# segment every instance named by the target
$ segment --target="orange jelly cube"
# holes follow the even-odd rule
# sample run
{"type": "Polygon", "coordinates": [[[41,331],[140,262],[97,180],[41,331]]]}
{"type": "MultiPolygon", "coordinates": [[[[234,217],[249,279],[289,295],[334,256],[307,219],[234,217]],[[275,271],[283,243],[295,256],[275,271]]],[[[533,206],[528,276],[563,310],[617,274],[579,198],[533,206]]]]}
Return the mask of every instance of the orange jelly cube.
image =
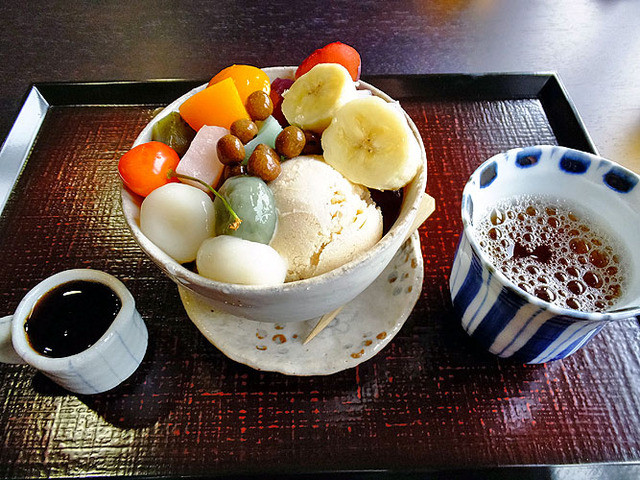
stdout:
{"type": "Polygon", "coordinates": [[[194,130],[198,131],[203,125],[224,127],[228,129],[234,121],[244,118],[250,118],[242,102],[236,86],[231,78],[227,78],[206,88],[187,99],[179,108],[180,115],[194,130]]]}

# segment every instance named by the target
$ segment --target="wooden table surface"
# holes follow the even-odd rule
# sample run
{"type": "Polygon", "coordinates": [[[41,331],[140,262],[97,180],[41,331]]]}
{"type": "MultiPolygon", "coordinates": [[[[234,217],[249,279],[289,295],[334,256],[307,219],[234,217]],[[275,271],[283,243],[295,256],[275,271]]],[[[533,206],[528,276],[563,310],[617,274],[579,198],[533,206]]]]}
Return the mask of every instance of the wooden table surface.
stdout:
{"type": "MultiPolygon", "coordinates": [[[[327,470],[334,458],[343,468],[408,469],[412,467],[455,469],[507,465],[500,478],[607,478],[600,464],[619,463],[610,478],[636,478],[640,470],[640,420],[637,397],[640,360],[637,323],[630,322],[609,331],[581,355],[545,366],[529,366],[499,361],[473,348],[455,325],[445,322],[448,302],[445,280],[452,255],[459,230],[458,199],[464,177],[489,153],[530,137],[520,128],[491,132],[492,119],[511,118],[512,112],[496,104],[451,105],[407,102],[407,107],[420,119],[428,149],[449,159],[430,170],[430,192],[449,203],[422,228],[426,281],[416,314],[384,356],[342,375],[303,379],[258,372],[229,361],[201,337],[186,317],[174,287],[133,244],[116,207],[117,178],[113,177],[97,203],[102,215],[92,215],[95,199],[80,180],[69,188],[55,183],[62,175],[81,176],[73,169],[65,170],[64,137],[80,143],[100,133],[112,167],[151,115],[152,109],[103,110],[99,119],[93,106],[76,111],[60,109],[51,115],[22,182],[39,196],[15,196],[0,224],[6,263],[0,270],[3,301],[14,306],[27,287],[56,269],[86,266],[86,251],[94,251],[91,267],[110,270],[130,286],[154,338],[153,355],[126,389],[103,396],[76,398],[19,367],[5,366],[0,392],[0,477],[34,477],[104,475],[209,475],[234,472],[277,457],[286,473],[298,464],[327,470]],[[48,244],[33,241],[19,221],[27,215],[43,220],[48,244]],[[491,140],[472,145],[463,139],[442,143],[459,125],[482,128],[470,137],[491,140]],[[522,471],[515,466],[584,463],[578,471],[522,471]],[[75,130],[64,131],[69,116],[75,118],[75,130]],[[105,235],[96,254],[94,242],[101,232],[105,235]],[[468,111],[460,125],[453,116],[468,111]],[[166,302],[167,308],[159,313],[157,303],[166,302]]],[[[0,4],[4,26],[0,33],[0,140],[6,137],[31,82],[184,79],[205,79],[234,62],[264,66],[298,64],[311,50],[338,39],[359,49],[367,75],[508,72],[557,72],[600,153],[640,173],[640,1],[514,0],[379,2],[251,2],[211,2],[56,2],[6,1],[0,4]]],[[[512,103],[515,127],[539,123],[537,102],[512,103]]],[[[95,152],[77,148],[69,158],[89,169],[97,167],[95,152]]],[[[545,125],[534,138],[555,141],[545,125]]],[[[452,473],[431,478],[466,478],[452,473]]]]}
{"type": "Polygon", "coordinates": [[[261,66],[297,64],[312,50],[335,39],[354,45],[361,53],[366,74],[409,73],[454,73],[555,71],[559,74],[601,154],[640,172],[640,38],[637,28],[640,23],[640,2],[633,0],[477,0],[451,0],[379,2],[369,0],[324,2],[278,0],[266,2],[234,1],[206,1],[160,2],[151,7],[143,2],[42,2],[6,0],[0,4],[0,17],[5,20],[0,33],[0,140],[6,137],[30,83],[44,81],[134,80],[174,78],[205,79],[230,63],[249,63],[261,66]]]}

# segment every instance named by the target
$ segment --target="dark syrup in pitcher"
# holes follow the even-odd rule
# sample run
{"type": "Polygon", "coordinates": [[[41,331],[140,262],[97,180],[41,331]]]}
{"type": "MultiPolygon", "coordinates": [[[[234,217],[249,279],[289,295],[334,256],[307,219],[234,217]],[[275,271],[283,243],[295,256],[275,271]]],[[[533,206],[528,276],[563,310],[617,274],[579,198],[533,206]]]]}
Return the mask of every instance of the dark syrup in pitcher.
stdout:
{"type": "Polygon", "coordinates": [[[107,330],[121,309],[121,300],[112,289],[101,283],[83,280],[77,280],[62,284],[45,293],[36,303],[24,327],[30,344],[38,352],[43,355],[56,358],[69,356],[82,352],[97,342],[107,330]]]}

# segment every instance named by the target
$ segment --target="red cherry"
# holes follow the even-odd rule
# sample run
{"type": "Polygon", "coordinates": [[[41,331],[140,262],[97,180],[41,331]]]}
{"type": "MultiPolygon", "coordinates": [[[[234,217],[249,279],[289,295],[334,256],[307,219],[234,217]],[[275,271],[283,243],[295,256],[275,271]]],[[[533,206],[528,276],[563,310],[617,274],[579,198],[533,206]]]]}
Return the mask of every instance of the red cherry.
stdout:
{"type": "Polygon", "coordinates": [[[360,78],[361,64],[361,59],[359,53],[352,47],[340,42],[334,42],[316,50],[303,61],[298,68],[295,74],[296,79],[303,75],[316,65],[322,63],[337,63],[343,65],[349,72],[353,80],[356,81],[360,78]]]}
{"type": "Polygon", "coordinates": [[[180,160],[178,154],[170,147],[160,142],[152,141],[134,147],[122,156],[118,164],[118,170],[123,183],[131,190],[137,194],[145,197],[155,189],[167,183],[179,181],[175,178],[168,178],[169,170],[175,170],[180,160]]]}

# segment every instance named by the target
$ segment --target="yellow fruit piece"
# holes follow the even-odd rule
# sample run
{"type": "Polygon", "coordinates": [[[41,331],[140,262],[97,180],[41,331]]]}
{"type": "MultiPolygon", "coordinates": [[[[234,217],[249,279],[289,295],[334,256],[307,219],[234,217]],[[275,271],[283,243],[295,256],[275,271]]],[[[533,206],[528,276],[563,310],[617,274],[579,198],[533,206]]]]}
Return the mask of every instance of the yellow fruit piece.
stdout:
{"type": "Polygon", "coordinates": [[[179,108],[180,115],[194,130],[198,131],[203,125],[223,127],[229,129],[232,123],[237,120],[249,117],[236,87],[232,79],[227,78],[210,86],[188,98],[179,108]]]}
{"type": "Polygon", "coordinates": [[[231,78],[237,87],[243,105],[245,105],[249,95],[255,91],[261,90],[268,94],[270,93],[270,80],[266,73],[257,67],[249,65],[233,65],[222,70],[209,81],[209,86],[217,83],[227,78],[231,78]]]}
{"type": "Polygon", "coordinates": [[[374,95],[353,100],[341,107],[337,112],[328,128],[324,132],[321,139],[325,161],[353,183],[380,190],[396,190],[406,185],[416,174],[421,164],[421,149],[400,108],[374,95]]]}
{"type": "Polygon", "coordinates": [[[305,74],[298,78],[284,95],[281,107],[283,114],[289,123],[305,130],[310,130],[317,133],[321,133],[329,126],[333,117],[339,109],[357,96],[356,87],[347,69],[340,64],[324,63],[315,66],[305,74]]]}

